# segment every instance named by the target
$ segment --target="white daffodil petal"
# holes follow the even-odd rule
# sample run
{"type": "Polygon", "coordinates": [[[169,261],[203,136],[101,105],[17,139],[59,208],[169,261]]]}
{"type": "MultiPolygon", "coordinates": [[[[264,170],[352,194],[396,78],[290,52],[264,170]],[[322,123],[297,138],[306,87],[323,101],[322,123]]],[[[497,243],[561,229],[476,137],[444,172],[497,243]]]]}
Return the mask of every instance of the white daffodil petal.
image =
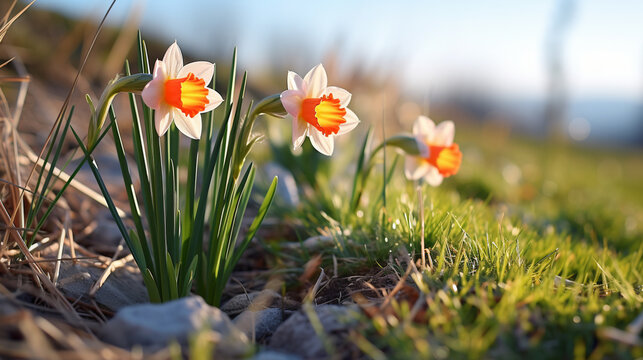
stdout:
{"type": "Polygon", "coordinates": [[[213,110],[223,102],[223,98],[222,97],[219,93],[212,89],[208,88],[206,88],[208,91],[207,100],[208,98],[208,103],[205,107],[205,109],[201,112],[207,112],[213,110]]]}
{"type": "Polygon", "coordinates": [[[301,104],[303,100],[305,95],[300,92],[302,91],[296,90],[286,90],[281,93],[280,97],[282,104],[289,115],[290,114],[293,118],[297,119],[299,115],[301,104]]]}
{"type": "Polygon", "coordinates": [[[167,50],[164,56],[163,61],[165,64],[167,73],[170,78],[176,78],[179,72],[183,66],[183,60],[182,53],[178,45],[175,41],[167,50]]]}
{"type": "Polygon", "coordinates": [[[182,67],[178,73],[177,78],[182,78],[187,77],[190,72],[196,77],[204,80],[206,86],[211,82],[214,72],[214,64],[206,61],[196,61],[198,62],[193,62],[182,67]]]}
{"type": "Polygon", "coordinates": [[[430,186],[438,186],[442,183],[443,179],[443,176],[439,173],[438,169],[434,167],[430,167],[430,169],[424,178],[430,186]]]}
{"type": "Polygon", "coordinates": [[[448,146],[452,145],[454,139],[455,131],[455,124],[451,121],[444,121],[436,126],[434,134],[432,139],[435,144],[444,146],[448,146]]]}
{"type": "Polygon", "coordinates": [[[292,123],[292,134],[293,150],[299,149],[303,143],[307,134],[308,130],[308,125],[305,121],[297,119],[298,118],[293,118],[292,123]]]}
{"type": "Polygon", "coordinates": [[[410,180],[417,180],[425,176],[430,171],[430,167],[425,160],[419,157],[415,156],[405,156],[405,176],[410,180]]]}
{"type": "Polygon", "coordinates": [[[305,88],[303,80],[298,74],[292,71],[288,71],[287,80],[288,89],[291,90],[301,90],[305,92],[305,88]]]}
{"type": "Polygon", "coordinates": [[[346,113],[344,117],[346,121],[345,123],[339,125],[340,127],[339,132],[338,130],[337,136],[345,134],[349,132],[355,128],[359,123],[359,120],[355,113],[351,110],[345,107],[346,113]]]}
{"type": "Polygon", "coordinates": [[[174,108],[172,112],[174,117],[174,122],[179,131],[180,131],[187,136],[193,139],[199,139],[201,134],[202,124],[202,120],[200,112],[193,117],[189,117],[181,112],[179,109],[174,108]]]}
{"type": "Polygon", "coordinates": [[[307,88],[306,93],[307,97],[317,98],[322,96],[323,92],[327,86],[327,75],[325,70],[322,64],[319,64],[309,71],[304,78],[304,82],[307,88]]]}
{"type": "Polygon", "coordinates": [[[427,140],[432,138],[435,128],[435,124],[432,120],[425,116],[420,115],[416,120],[413,125],[413,135],[419,135],[423,138],[427,140]]]}
{"type": "Polygon", "coordinates": [[[334,140],[333,136],[325,136],[319,131],[313,128],[309,128],[308,135],[314,148],[321,153],[328,156],[332,155],[334,148],[334,140]]]}
{"type": "Polygon", "coordinates": [[[322,95],[328,95],[332,94],[334,99],[339,99],[340,101],[340,107],[345,107],[350,103],[351,97],[353,95],[346,90],[345,89],[333,86],[329,86],[324,90],[322,95]]]}
{"type": "Polygon", "coordinates": [[[165,68],[164,63],[158,60],[155,63],[153,79],[145,86],[141,93],[143,100],[147,106],[153,109],[159,109],[164,96],[165,68]]]}
{"type": "Polygon", "coordinates": [[[162,136],[166,133],[170,126],[172,122],[172,118],[171,109],[168,105],[161,104],[159,108],[155,112],[155,126],[158,136],[162,136]]]}

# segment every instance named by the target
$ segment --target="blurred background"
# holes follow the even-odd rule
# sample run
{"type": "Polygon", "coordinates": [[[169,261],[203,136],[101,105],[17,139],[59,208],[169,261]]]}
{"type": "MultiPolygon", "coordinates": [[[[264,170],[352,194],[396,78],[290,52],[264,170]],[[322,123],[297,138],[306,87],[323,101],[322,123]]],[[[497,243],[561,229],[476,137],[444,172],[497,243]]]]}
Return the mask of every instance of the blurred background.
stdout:
{"type": "MultiPolygon", "coordinates": [[[[501,124],[505,128],[532,136],[619,147],[643,146],[643,39],[643,2],[631,0],[614,4],[596,0],[512,1],[508,0],[447,2],[441,1],[326,1],[322,3],[295,1],[270,2],[260,1],[226,2],[222,1],[118,0],[107,20],[109,25],[124,30],[141,28],[145,37],[159,42],[161,48],[176,39],[188,56],[227,62],[234,46],[238,46],[241,69],[250,69],[250,84],[260,92],[273,93],[285,86],[284,70],[294,70],[302,75],[319,61],[326,65],[332,83],[346,87],[355,94],[354,100],[374,112],[363,119],[389,111],[400,127],[409,129],[410,124],[421,112],[440,118],[448,117],[461,122],[501,124]],[[385,109],[375,109],[367,103],[374,98],[385,109]]],[[[99,20],[111,2],[106,0],[37,0],[33,10],[53,11],[78,20],[99,20]]],[[[109,58],[108,70],[118,70],[123,61],[109,58]]]]}
{"type": "MultiPolygon", "coordinates": [[[[76,107],[72,122],[79,131],[86,129],[89,113],[84,93],[97,100],[108,81],[123,70],[124,59],[130,59],[136,72],[136,37],[140,28],[152,59],[161,58],[171,42],[178,41],[187,62],[198,59],[217,62],[217,91],[224,93],[234,47],[238,48],[239,71],[248,70],[248,97],[258,99],[285,90],[288,69],[303,75],[316,64],[324,63],[331,84],[348,89],[353,95],[350,106],[363,122],[349,135],[338,138],[333,158],[318,155],[306,140],[302,152],[291,152],[289,120],[265,119],[256,122],[255,132],[268,135],[250,157],[261,166],[264,182],[278,174],[284,180],[277,201],[298,212],[292,217],[301,218],[302,203],[335,217],[343,206],[364,134],[370,126],[375,130],[375,146],[384,136],[410,131],[413,121],[422,113],[437,121],[454,120],[457,140],[464,154],[460,172],[435,190],[460,199],[485,202],[514,223],[534,228],[545,237],[555,231],[595,244],[606,242],[627,252],[643,238],[643,21],[643,1],[620,1],[618,6],[599,0],[479,1],[330,1],[318,2],[118,0],[109,14],[76,87],[72,102],[76,107]]],[[[112,2],[108,0],[39,0],[12,26],[0,49],[0,61],[16,58],[1,74],[30,75],[29,90],[22,107],[21,134],[34,148],[39,149],[64,100],[99,22],[112,2]]],[[[95,153],[105,177],[113,176],[115,186],[120,187],[120,170],[108,137],[95,153]]],[[[115,109],[124,120],[130,117],[127,97],[116,97],[115,109]]],[[[412,190],[413,185],[401,176],[394,177],[396,191],[412,190]]],[[[10,102],[19,98],[7,83],[3,90],[10,102]]],[[[121,133],[126,134],[131,123],[120,121],[121,133]]],[[[378,194],[377,176],[369,191],[378,194]]],[[[396,161],[391,150],[387,168],[396,161]]],[[[74,140],[69,135],[69,150],[74,149],[74,140]]],[[[2,1],[0,7],[8,7],[12,1],[2,1]]],[[[400,175],[403,159],[396,164],[400,175]]]]}

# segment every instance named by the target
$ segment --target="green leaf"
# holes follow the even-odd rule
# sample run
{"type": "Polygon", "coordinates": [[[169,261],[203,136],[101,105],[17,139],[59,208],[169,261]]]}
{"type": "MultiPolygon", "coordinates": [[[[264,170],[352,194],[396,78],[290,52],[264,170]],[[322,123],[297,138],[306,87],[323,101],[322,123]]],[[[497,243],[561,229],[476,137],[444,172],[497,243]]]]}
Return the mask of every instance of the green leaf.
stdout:
{"type": "Polygon", "coordinates": [[[226,266],[225,277],[228,278],[244,252],[255,235],[264,219],[271,205],[275,195],[278,182],[278,177],[274,177],[274,178],[255,217],[244,238],[240,245],[236,248],[231,258],[227,262],[226,266]]]}
{"type": "Polygon", "coordinates": [[[170,299],[176,299],[180,296],[178,294],[177,279],[175,269],[169,252],[166,252],[166,267],[167,277],[169,288],[170,299]]]}
{"type": "MultiPolygon", "coordinates": [[[[142,244],[139,240],[139,246],[142,246],[141,251],[147,264],[153,264],[153,261],[151,253],[147,243],[138,205],[136,201],[136,195],[130,173],[120,133],[113,109],[110,109],[109,114],[114,142],[116,148],[117,156],[129,202],[131,214],[136,230],[138,234],[137,239],[142,239],[142,244]]],[[[142,265],[144,268],[148,266],[142,265]]]]}
{"type": "MultiPolygon", "coordinates": [[[[130,237],[132,240],[132,246],[130,250],[135,258],[146,259],[148,258],[149,254],[143,249],[142,245],[141,240],[138,236],[134,230],[130,229],[129,232],[130,237]]],[[[139,268],[148,268],[147,263],[144,261],[139,268]]]]}
{"type": "Polygon", "coordinates": [[[142,272],[144,282],[148,291],[148,295],[152,303],[158,303],[162,302],[162,300],[157,286],[154,278],[152,274],[148,268],[142,272]]]}
{"type": "MultiPolygon", "coordinates": [[[[134,249],[135,247],[122,220],[118,214],[112,199],[97,168],[96,164],[90,156],[81,139],[72,127],[71,128],[72,132],[78,144],[85,155],[85,159],[92,159],[88,162],[93,174],[98,184],[102,194],[106,201],[108,208],[118,227],[120,232],[129,248],[134,249]]],[[[144,257],[140,257],[141,254],[134,251],[132,253],[135,261],[141,270],[146,269],[141,265],[145,263],[144,257]]]]}
{"type": "Polygon", "coordinates": [[[185,273],[185,277],[182,280],[180,284],[181,285],[180,294],[182,296],[187,296],[192,286],[192,283],[194,279],[196,274],[196,270],[198,263],[198,255],[195,255],[192,260],[185,273]]]}
{"type": "MultiPolygon", "coordinates": [[[[74,107],[72,107],[66,121],[64,123],[60,137],[58,131],[63,121],[59,122],[51,142],[51,147],[49,148],[48,153],[44,160],[44,164],[47,164],[48,158],[52,150],[54,150],[54,155],[46,175],[45,180],[40,189],[36,188],[36,192],[40,193],[43,196],[38,198],[35,205],[29,213],[27,223],[27,227],[30,227],[34,217],[38,214],[41,208],[43,201],[50,189],[50,183],[54,174],[55,170],[67,132],[70,126],[71,119],[74,111],[74,107]]],[[[37,233],[42,225],[40,223],[44,223],[45,217],[43,217],[36,228],[27,242],[27,246],[31,246],[37,233]]],[[[41,166],[39,180],[40,180],[42,174],[45,170],[46,166],[41,166]]],[[[57,180],[60,174],[56,175],[57,180]]]]}
{"type": "Polygon", "coordinates": [[[373,129],[370,127],[363,141],[358,160],[354,177],[349,211],[351,214],[356,211],[363,191],[363,186],[360,186],[364,183],[360,179],[368,176],[368,173],[364,173],[364,167],[366,156],[366,151],[369,144],[372,138],[373,133],[373,129]]]}

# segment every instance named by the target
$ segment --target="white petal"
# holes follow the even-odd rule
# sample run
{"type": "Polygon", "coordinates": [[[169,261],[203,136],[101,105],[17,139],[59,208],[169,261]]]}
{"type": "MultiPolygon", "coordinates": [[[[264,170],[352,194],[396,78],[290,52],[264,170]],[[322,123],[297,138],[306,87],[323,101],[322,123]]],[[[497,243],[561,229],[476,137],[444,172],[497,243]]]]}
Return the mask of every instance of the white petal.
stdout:
{"type": "Polygon", "coordinates": [[[415,156],[405,156],[405,176],[410,180],[417,180],[425,176],[429,172],[430,168],[427,162],[423,159],[419,157],[415,156]]]}
{"type": "Polygon", "coordinates": [[[319,131],[311,127],[310,127],[308,132],[308,136],[311,141],[311,143],[316,150],[325,155],[330,156],[332,155],[334,148],[334,141],[333,136],[325,136],[319,131]]]}
{"type": "Polygon", "coordinates": [[[299,149],[303,143],[307,134],[308,130],[308,125],[305,121],[297,119],[298,118],[293,118],[292,123],[292,134],[293,150],[299,149]]]}
{"type": "Polygon", "coordinates": [[[172,122],[171,111],[171,107],[165,104],[161,104],[159,108],[155,112],[155,126],[158,136],[162,136],[166,133],[172,122]]]}
{"type": "Polygon", "coordinates": [[[455,127],[453,121],[444,121],[436,126],[432,141],[435,145],[450,146],[453,142],[455,131],[455,127]]]}
{"type": "Polygon", "coordinates": [[[149,107],[153,109],[159,109],[164,97],[165,68],[164,62],[157,60],[155,64],[153,79],[145,86],[141,93],[144,103],[149,107]]]}
{"type": "Polygon", "coordinates": [[[438,169],[434,167],[430,167],[429,171],[425,177],[425,179],[429,185],[434,186],[439,186],[442,182],[444,177],[440,174],[438,169]]]}
{"type": "Polygon", "coordinates": [[[327,95],[332,94],[334,99],[339,99],[340,101],[340,107],[346,107],[349,103],[351,99],[351,93],[346,90],[345,89],[333,86],[329,86],[331,87],[328,87],[324,90],[322,95],[327,95]]]}
{"type": "Polygon", "coordinates": [[[432,139],[435,128],[435,124],[432,120],[425,116],[420,115],[414,123],[413,128],[413,135],[419,135],[423,138],[427,140],[432,139]]]}
{"type": "Polygon", "coordinates": [[[172,113],[176,127],[184,134],[189,137],[193,139],[199,139],[201,134],[202,124],[202,119],[200,114],[196,114],[195,116],[191,118],[184,114],[179,110],[173,107],[172,113]]]}
{"type": "Polygon", "coordinates": [[[163,61],[165,64],[168,77],[173,78],[177,78],[179,72],[183,66],[183,59],[181,51],[178,45],[175,41],[167,50],[164,56],[163,61]]]}
{"type": "Polygon", "coordinates": [[[208,88],[206,88],[208,91],[207,100],[208,98],[208,103],[205,107],[205,109],[201,112],[207,112],[213,110],[223,102],[223,99],[219,93],[212,89],[208,88]]]}
{"type": "Polygon", "coordinates": [[[305,92],[305,88],[303,80],[298,74],[292,71],[288,71],[287,81],[288,89],[291,90],[301,90],[305,92]]]}
{"type": "Polygon", "coordinates": [[[349,132],[355,128],[359,123],[359,120],[356,115],[353,111],[347,108],[346,109],[346,114],[343,118],[347,121],[346,122],[342,124],[340,124],[340,128],[337,134],[336,133],[337,136],[345,134],[349,132]]]}
{"type": "Polygon", "coordinates": [[[281,93],[280,98],[285,110],[294,118],[298,118],[300,109],[301,107],[301,103],[305,96],[301,91],[297,90],[286,90],[281,93]]]}
{"type": "Polygon", "coordinates": [[[306,92],[306,96],[314,98],[321,97],[323,93],[327,86],[327,75],[325,70],[322,64],[319,64],[309,71],[304,78],[304,83],[307,88],[306,92]]]}
{"type": "Polygon", "coordinates": [[[214,64],[204,61],[196,61],[198,62],[193,62],[182,67],[178,73],[177,78],[187,77],[189,73],[193,73],[196,77],[204,80],[206,86],[211,82],[214,72],[214,64]]]}

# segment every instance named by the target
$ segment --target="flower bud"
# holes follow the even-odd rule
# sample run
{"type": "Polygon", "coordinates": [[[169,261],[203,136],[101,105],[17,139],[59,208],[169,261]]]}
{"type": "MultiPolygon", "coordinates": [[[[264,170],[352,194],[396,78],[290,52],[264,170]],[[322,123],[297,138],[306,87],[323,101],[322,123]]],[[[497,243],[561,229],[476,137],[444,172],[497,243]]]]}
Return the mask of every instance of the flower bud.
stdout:
{"type": "Polygon", "coordinates": [[[254,108],[251,113],[250,118],[255,118],[261,114],[265,114],[280,117],[286,117],[287,113],[283,106],[280,98],[280,94],[276,94],[267,97],[261,100],[254,108]]]}
{"type": "Polygon", "coordinates": [[[416,137],[409,135],[397,135],[387,139],[382,145],[389,146],[393,146],[403,150],[406,154],[411,155],[423,157],[427,157],[429,154],[429,150],[427,146],[424,142],[416,140],[416,137]]]}
{"type": "Polygon", "coordinates": [[[87,140],[87,147],[89,148],[93,146],[99,135],[99,133],[104,124],[110,106],[115,96],[119,93],[123,92],[138,93],[142,91],[146,84],[152,80],[152,75],[143,73],[113,79],[108,85],[103,92],[99,100],[95,111],[90,103],[92,110],[92,118],[89,125],[87,140]]]}

